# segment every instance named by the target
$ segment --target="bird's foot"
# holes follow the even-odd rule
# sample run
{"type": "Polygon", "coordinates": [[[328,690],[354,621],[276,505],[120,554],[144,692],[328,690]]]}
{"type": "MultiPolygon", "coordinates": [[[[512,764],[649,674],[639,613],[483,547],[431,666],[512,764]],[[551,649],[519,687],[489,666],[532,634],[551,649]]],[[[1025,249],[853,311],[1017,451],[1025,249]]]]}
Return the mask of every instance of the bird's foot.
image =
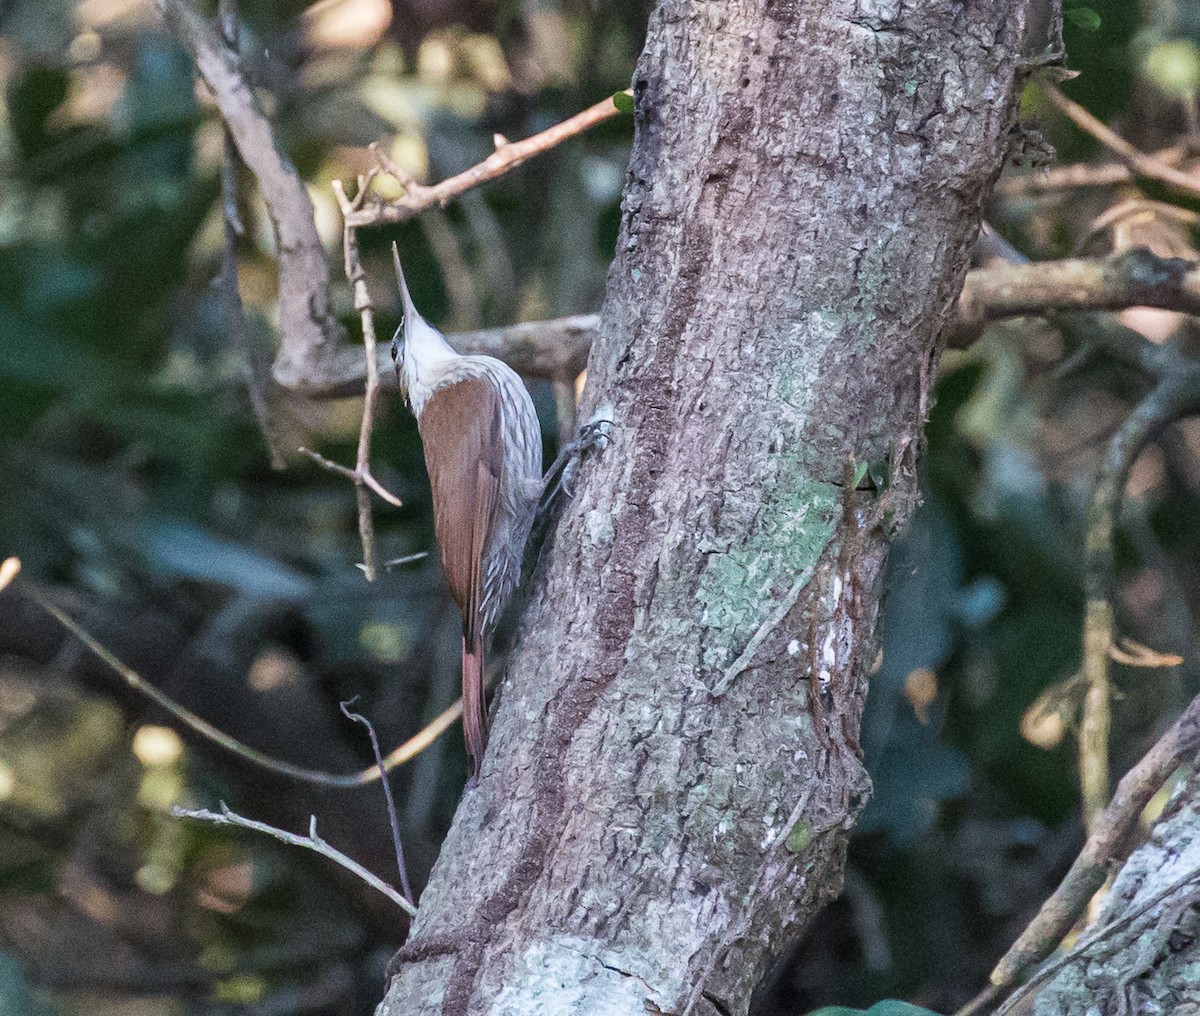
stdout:
{"type": "Polygon", "coordinates": [[[593,450],[603,450],[611,440],[612,429],[615,425],[612,420],[599,411],[589,422],[580,427],[577,437],[563,448],[543,479],[543,487],[538,507],[538,515],[544,513],[552,504],[559,493],[563,493],[569,498],[575,497],[575,480],[581,460],[586,453],[593,450]]]}

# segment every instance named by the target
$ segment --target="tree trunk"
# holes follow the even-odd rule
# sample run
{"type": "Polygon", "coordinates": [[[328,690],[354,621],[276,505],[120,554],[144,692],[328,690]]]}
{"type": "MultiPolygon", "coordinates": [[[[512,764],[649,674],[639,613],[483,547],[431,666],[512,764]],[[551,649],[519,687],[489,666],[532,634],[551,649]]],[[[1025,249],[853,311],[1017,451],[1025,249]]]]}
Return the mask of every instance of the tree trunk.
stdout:
{"type": "Polygon", "coordinates": [[[635,80],[636,126],[619,239],[581,417],[599,409],[615,423],[611,444],[587,463],[534,588],[520,645],[512,656],[481,781],[465,795],[381,1008],[381,1015],[743,1013],[765,965],[840,888],[847,832],[869,791],[856,743],[886,546],[915,503],[915,461],[928,404],[937,340],[961,286],[985,197],[1003,161],[1027,0],[929,0],[908,4],[843,0],[668,0],[655,12],[635,80]]]}

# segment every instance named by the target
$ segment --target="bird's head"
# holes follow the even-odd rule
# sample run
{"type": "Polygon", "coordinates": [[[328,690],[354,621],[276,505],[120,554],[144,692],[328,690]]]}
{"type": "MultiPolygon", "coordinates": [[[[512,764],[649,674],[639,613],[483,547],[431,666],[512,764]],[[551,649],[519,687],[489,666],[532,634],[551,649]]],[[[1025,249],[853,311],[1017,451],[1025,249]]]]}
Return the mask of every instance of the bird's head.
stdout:
{"type": "Polygon", "coordinates": [[[392,339],[392,355],[396,368],[398,382],[412,400],[413,386],[433,383],[439,370],[449,362],[458,359],[458,355],[446,341],[441,332],[426,321],[416,309],[411,297],[400,261],[397,246],[393,243],[393,261],[402,304],[403,320],[392,339]]]}

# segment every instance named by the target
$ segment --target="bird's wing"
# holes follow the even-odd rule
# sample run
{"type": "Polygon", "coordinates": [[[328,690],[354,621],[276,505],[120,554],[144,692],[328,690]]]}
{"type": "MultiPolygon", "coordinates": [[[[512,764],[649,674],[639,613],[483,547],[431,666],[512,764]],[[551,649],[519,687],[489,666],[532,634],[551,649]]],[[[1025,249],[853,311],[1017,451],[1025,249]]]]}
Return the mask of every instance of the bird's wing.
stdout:
{"type": "Polygon", "coordinates": [[[501,401],[495,385],[486,379],[468,378],[437,388],[427,401],[418,420],[432,492],[436,534],[440,556],[452,595],[462,611],[464,636],[469,647],[482,639],[480,602],[483,588],[482,567],[496,526],[503,463],[501,401]]]}

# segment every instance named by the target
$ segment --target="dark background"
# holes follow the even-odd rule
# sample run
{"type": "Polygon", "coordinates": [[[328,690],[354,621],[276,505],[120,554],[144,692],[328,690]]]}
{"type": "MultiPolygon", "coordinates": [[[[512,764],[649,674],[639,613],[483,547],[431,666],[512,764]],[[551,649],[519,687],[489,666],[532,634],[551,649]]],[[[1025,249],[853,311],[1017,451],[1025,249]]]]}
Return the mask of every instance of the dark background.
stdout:
{"type": "MultiPolygon", "coordinates": [[[[380,787],[325,792],[255,770],[167,723],[19,591],[24,583],[43,589],[127,663],[225,731],[284,759],[342,773],[370,763],[369,743],[336,706],[353,695],[389,747],[419,729],[458,694],[458,615],[430,561],[363,581],[352,489],[294,452],[301,443],[352,463],[361,403],[269,394],[274,435],[288,468],[275,471],[246,397],[247,354],[232,341],[221,290],[220,121],[150,3],[139,0],[9,0],[0,7],[0,550],[23,560],[22,580],[0,596],[0,1013],[53,1015],[371,1014],[407,920],[386,901],[319,858],[262,839],[172,819],[169,805],[228,803],[243,814],[301,832],[315,813],[324,837],[388,879],[395,870],[380,787]]],[[[854,836],[843,895],[759,992],[762,1014],[904,997],[943,1010],[968,999],[1061,875],[1081,843],[1069,680],[1080,660],[1082,516],[1103,446],[1142,389],[1125,368],[1089,351],[1086,336],[1030,320],[991,328],[971,347],[945,354],[924,464],[924,503],[894,555],[863,740],[876,793],[854,836]],[[1062,721],[1021,725],[1037,696],[1058,691],[1062,721]]],[[[329,0],[242,5],[244,59],[288,151],[310,186],[335,278],[335,306],[353,336],[358,322],[340,272],[340,223],[329,182],[365,171],[376,139],[416,177],[435,182],[485,157],[494,132],[521,139],[629,85],[650,5],[553,1],[481,3],[329,0]]],[[[382,337],[397,325],[387,246],[398,240],[418,307],[448,331],[598,310],[615,237],[632,121],[621,116],[416,222],[361,235],[382,337]]],[[[1200,65],[1200,7],[1113,1],[1067,5],[1068,65],[1082,72],[1065,90],[1146,151],[1195,135],[1200,65]]],[[[1200,428],[1173,427],[1138,460],[1118,537],[1118,632],[1190,661],[1195,629],[1200,428]]],[[[988,217],[1020,252],[1037,259],[1144,246],[1195,259],[1192,210],[1172,196],[1129,186],[995,199],[988,217]],[[1186,210],[1093,232],[1098,215],[1140,193],[1186,210]]],[[[414,421],[395,397],[386,400],[375,435],[376,473],[406,504],[375,512],[384,559],[433,546],[428,491],[414,421]]],[[[423,884],[467,773],[457,727],[393,779],[413,881],[423,884]]],[[[1117,773],[1128,767],[1197,690],[1194,665],[1146,670],[1117,668],[1112,754],[1117,773]]],[[[270,363],[275,279],[270,225],[246,178],[238,255],[254,363],[270,363]]],[[[1103,153],[1028,88],[1022,118],[1068,161],[1097,161],[1103,153]]],[[[1158,341],[1191,324],[1160,312],[1132,312],[1124,320],[1158,341]]],[[[548,384],[533,385],[551,454],[559,431],[548,384]]]]}

